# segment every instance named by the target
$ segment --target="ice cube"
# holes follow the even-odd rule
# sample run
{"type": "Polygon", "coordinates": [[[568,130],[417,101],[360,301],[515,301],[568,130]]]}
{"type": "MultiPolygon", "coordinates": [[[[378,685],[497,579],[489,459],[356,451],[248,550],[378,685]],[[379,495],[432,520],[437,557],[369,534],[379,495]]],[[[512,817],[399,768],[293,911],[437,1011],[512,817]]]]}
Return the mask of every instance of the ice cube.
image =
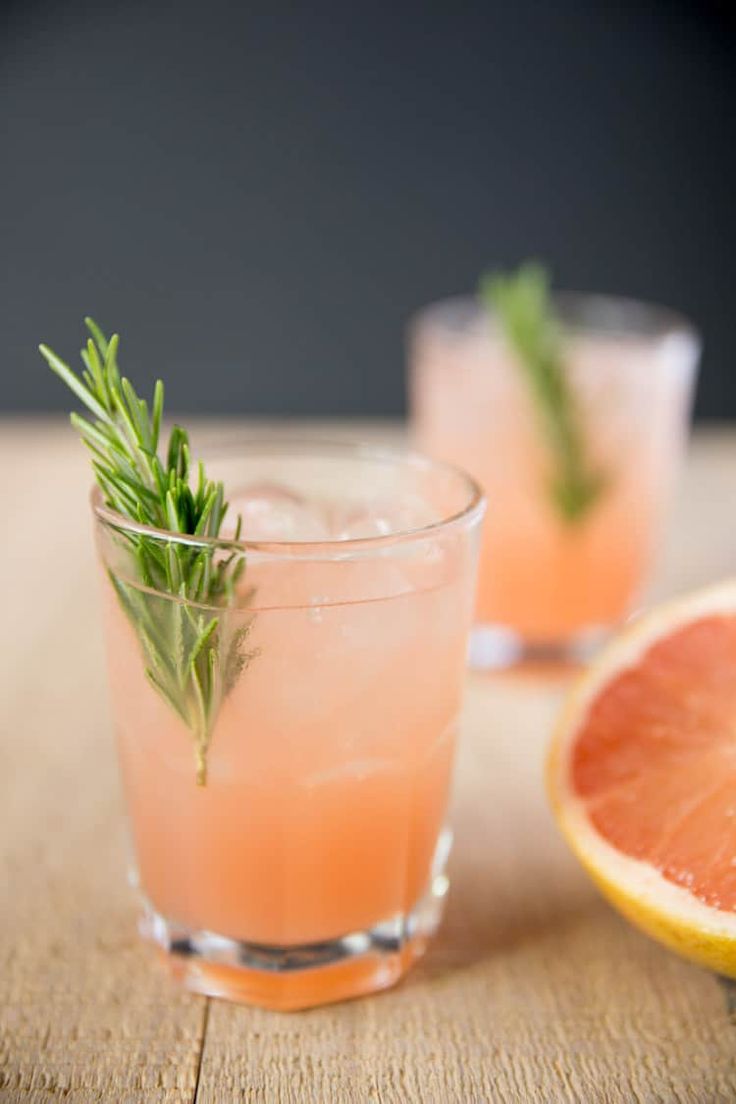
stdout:
{"type": "Polygon", "coordinates": [[[223,536],[234,535],[238,514],[242,516],[241,539],[249,541],[317,541],[329,539],[329,531],[319,505],[310,503],[296,494],[287,487],[267,483],[248,486],[230,497],[230,506],[223,529],[223,536]]]}
{"type": "Polygon", "coordinates": [[[416,495],[410,498],[404,497],[399,501],[376,500],[353,505],[342,511],[333,522],[333,533],[337,540],[352,540],[386,536],[422,528],[431,524],[436,520],[436,515],[430,504],[416,495]]]}

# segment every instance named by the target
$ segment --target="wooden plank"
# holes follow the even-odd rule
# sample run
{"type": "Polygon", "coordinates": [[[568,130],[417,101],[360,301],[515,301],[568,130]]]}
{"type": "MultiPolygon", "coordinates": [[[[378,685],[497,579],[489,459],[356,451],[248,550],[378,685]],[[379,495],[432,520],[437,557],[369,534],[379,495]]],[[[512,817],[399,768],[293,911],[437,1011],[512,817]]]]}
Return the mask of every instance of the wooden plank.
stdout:
{"type": "MultiPolygon", "coordinates": [[[[61,421],[0,424],[0,474],[7,526],[0,549],[4,630],[0,637],[0,1101],[98,1101],[375,1101],[723,1101],[736,1100],[733,1052],[733,991],[657,947],[624,924],[601,902],[559,840],[547,810],[541,779],[543,751],[564,687],[538,678],[470,678],[455,798],[456,842],[447,922],[426,960],[394,992],[289,1017],[205,1000],[179,992],[135,935],[133,898],[124,881],[124,832],[106,702],[86,501],[87,472],[83,455],[61,421]]],[[[733,570],[731,522],[736,502],[736,434],[710,431],[697,439],[655,594],[667,593],[733,570]]],[[[352,436],[356,429],[340,425],[323,436],[352,436]]]]}

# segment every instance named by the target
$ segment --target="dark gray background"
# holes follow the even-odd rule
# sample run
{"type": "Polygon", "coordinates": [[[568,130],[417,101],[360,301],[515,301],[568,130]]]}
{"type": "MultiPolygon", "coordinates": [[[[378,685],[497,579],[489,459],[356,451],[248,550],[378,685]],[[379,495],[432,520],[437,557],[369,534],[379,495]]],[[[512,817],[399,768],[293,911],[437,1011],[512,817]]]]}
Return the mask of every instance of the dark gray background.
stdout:
{"type": "Polygon", "coordinates": [[[734,23],[730,3],[595,3],[590,0],[487,0],[483,3],[164,2],[44,3],[5,4],[0,50],[2,162],[0,177],[2,406],[10,410],[62,409],[69,399],[33,351],[41,338],[72,357],[78,350],[84,313],[123,333],[125,369],[146,388],[159,373],[167,379],[169,408],[182,411],[375,414],[400,412],[404,404],[402,330],[406,316],[425,301],[473,287],[481,269],[535,255],[551,262],[558,284],[652,298],[686,311],[701,325],[707,348],[697,410],[704,416],[736,416],[736,381],[731,332],[736,272],[736,200],[734,23]]]}

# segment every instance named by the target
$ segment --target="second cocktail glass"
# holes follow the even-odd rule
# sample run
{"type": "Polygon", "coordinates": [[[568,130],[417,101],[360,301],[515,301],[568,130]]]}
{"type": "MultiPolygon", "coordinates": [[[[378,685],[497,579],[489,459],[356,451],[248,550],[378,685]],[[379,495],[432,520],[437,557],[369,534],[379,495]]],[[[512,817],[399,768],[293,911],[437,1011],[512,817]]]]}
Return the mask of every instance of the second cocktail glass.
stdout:
{"type": "Polygon", "coordinates": [[[469,469],[484,487],[489,505],[483,535],[472,659],[478,666],[501,666],[525,658],[578,658],[630,613],[649,574],[686,435],[699,348],[699,337],[686,321],[670,311],[622,299],[564,293],[553,297],[556,314],[564,327],[563,353],[590,468],[600,475],[600,494],[583,516],[563,516],[551,492],[553,477],[550,435],[540,421],[533,394],[488,306],[470,297],[444,301],[419,312],[410,327],[410,393],[415,440],[424,451],[469,469]]]}

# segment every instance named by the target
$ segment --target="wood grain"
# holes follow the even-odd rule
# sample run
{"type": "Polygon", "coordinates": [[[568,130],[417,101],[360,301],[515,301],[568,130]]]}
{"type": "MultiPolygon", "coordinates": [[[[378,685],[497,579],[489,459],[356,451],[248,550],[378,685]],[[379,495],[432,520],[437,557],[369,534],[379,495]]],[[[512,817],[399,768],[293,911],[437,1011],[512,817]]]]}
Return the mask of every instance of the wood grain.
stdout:
{"type": "MultiPolygon", "coordinates": [[[[560,842],[547,810],[540,780],[544,748],[565,685],[540,676],[470,677],[454,800],[455,845],[448,917],[431,952],[400,987],[380,996],[295,1015],[267,1013],[181,993],[136,936],[133,900],[125,882],[125,838],[106,701],[87,512],[85,460],[64,424],[52,421],[0,424],[0,488],[7,525],[2,543],[0,854],[0,1101],[145,1102],[427,1102],[482,1101],[723,1102],[736,1100],[732,989],[672,956],[629,928],[602,903],[560,842]]],[[[696,439],[655,593],[667,593],[732,571],[735,556],[736,434],[711,430],[696,439]]],[[[329,436],[396,436],[394,427],[330,427],[329,436]]]]}

